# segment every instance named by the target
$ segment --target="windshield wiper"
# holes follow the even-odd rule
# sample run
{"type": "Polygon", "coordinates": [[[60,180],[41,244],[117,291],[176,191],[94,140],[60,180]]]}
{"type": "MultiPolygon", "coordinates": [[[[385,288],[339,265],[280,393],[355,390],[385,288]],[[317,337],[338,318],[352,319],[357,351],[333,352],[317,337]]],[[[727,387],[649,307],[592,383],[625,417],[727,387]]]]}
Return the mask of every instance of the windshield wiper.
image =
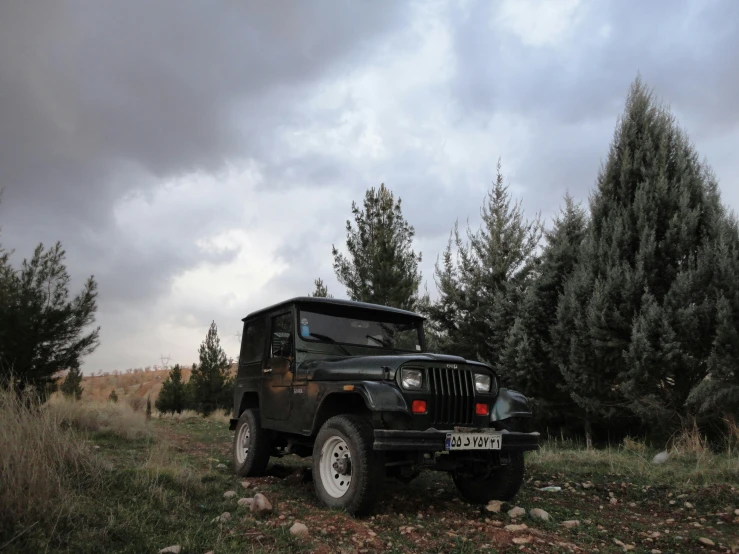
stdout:
{"type": "Polygon", "coordinates": [[[325,335],[313,333],[310,333],[310,336],[323,340],[331,344],[335,345],[342,350],[345,354],[351,356],[352,354],[348,350],[338,343],[337,343],[335,339],[325,335]]]}
{"type": "Polygon", "coordinates": [[[374,336],[367,334],[366,337],[371,339],[375,341],[385,348],[391,348],[391,346],[382,340],[377,338],[374,336]]]}

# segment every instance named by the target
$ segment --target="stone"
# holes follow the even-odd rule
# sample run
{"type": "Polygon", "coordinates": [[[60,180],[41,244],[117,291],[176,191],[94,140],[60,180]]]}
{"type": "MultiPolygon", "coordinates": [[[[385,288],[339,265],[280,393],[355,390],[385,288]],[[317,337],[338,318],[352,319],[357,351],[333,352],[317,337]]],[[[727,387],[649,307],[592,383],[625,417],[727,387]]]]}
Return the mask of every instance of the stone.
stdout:
{"type": "Polygon", "coordinates": [[[516,537],[512,539],[512,543],[519,545],[527,544],[531,541],[531,537],[516,537]]]}
{"type": "Polygon", "coordinates": [[[245,480],[241,482],[241,485],[244,489],[248,489],[251,485],[251,483],[247,480],[245,480]]]}
{"type": "Polygon", "coordinates": [[[550,521],[551,517],[545,510],[538,508],[534,508],[529,511],[529,514],[531,517],[540,519],[544,521],[550,521]]]}
{"type": "Polygon", "coordinates": [[[712,540],[704,537],[702,537],[698,539],[701,544],[708,546],[714,546],[715,544],[712,540]]]}
{"type": "Polygon", "coordinates": [[[652,549],[651,552],[651,554],[662,554],[662,551],[657,549],[652,549]]]}
{"type": "Polygon", "coordinates": [[[508,516],[512,518],[516,518],[525,515],[526,513],[525,509],[517,506],[512,509],[508,511],[508,516]]]}
{"type": "Polygon", "coordinates": [[[218,469],[225,469],[228,467],[224,464],[222,463],[218,463],[216,467],[218,469]]]}
{"type": "Polygon", "coordinates": [[[485,509],[489,512],[494,513],[499,513],[501,509],[502,503],[501,501],[496,500],[492,500],[487,504],[485,509]]]}
{"type": "Polygon", "coordinates": [[[214,523],[222,523],[227,521],[231,519],[231,515],[229,512],[225,512],[218,516],[211,521],[214,523]]]}
{"type": "Polygon", "coordinates": [[[692,509],[693,507],[693,505],[689,502],[685,502],[684,505],[685,508],[688,509],[692,509]]]}
{"type": "Polygon", "coordinates": [[[257,493],[254,497],[252,502],[250,508],[252,512],[260,513],[270,513],[273,509],[271,504],[265,496],[261,493],[257,493]]]}
{"type": "Polygon", "coordinates": [[[179,554],[181,550],[181,545],[174,545],[163,548],[159,552],[159,554],[179,554]]]}
{"type": "Polygon", "coordinates": [[[247,506],[251,506],[251,505],[254,501],[254,499],[252,498],[240,498],[237,503],[239,507],[247,506]]]}
{"type": "Polygon", "coordinates": [[[291,535],[296,536],[301,538],[305,538],[309,536],[309,531],[307,526],[302,523],[296,521],[290,528],[289,531],[291,535]]]}
{"type": "Polygon", "coordinates": [[[578,520],[569,520],[562,522],[561,525],[569,529],[574,528],[580,525],[580,521],[578,520]]]}
{"type": "Polygon", "coordinates": [[[226,499],[232,498],[236,496],[236,492],[232,490],[231,490],[224,492],[223,497],[226,499]]]}
{"type": "Polygon", "coordinates": [[[527,526],[526,524],[509,524],[511,525],[507,525],[503,528],[507,531],[512,532],[520,532],[525,530],[529,528],[527,526]]]}
{"type": "Polygon", "coordinates": [[[666,462],[669,458],[669,455],[667,451],[663,451],[654,456],[654,457],[652,461],[654,464],[662,464],[666,462]]]}
{"type": "Polygon", "coordinates": [[[614,497],[611,497],[609,501],[611,505],[615,505],[618,504],[618,500],[614,497]]]}

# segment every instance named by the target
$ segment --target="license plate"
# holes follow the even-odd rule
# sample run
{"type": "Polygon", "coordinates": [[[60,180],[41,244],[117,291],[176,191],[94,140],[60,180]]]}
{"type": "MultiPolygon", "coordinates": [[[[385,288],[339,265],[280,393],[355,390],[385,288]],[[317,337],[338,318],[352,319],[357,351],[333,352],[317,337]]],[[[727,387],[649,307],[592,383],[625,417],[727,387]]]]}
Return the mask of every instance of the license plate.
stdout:
{"type": "Polygon", "coordinates": [[[445,450],[500,450],[502,441],[502,433],[477,433],[455,432],[451,432],[446,435],[445,450]]]}

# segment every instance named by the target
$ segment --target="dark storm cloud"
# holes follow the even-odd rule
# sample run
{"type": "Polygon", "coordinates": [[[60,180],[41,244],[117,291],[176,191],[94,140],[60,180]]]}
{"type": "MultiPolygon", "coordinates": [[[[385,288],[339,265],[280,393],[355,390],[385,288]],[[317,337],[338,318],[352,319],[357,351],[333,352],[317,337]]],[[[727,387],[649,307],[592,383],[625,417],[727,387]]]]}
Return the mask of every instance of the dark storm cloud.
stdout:
{"type": "MultiPolygon", "coordinates": [[[[367,58],[372,44],[402,21],[402,7],[395,3],[378,8],[368,2],[262,2],[228,3],[228,9],[200,3],[88,2],[4,2],[0,8],[0,186],[5,189],[1,207],[5,243],[27,252],[38,241],[64,240],[77,267],[117,276],[107,281],[108,294],[126,296],[156,292],[168,276],[196,261],[197,252],[181,244],[173,251],[168,244],[156,250],[157,237],[151,237],[151,253],[139,253],[113,225],[113,208],[117,199],[137,191],[145,196],[160,180],[198,170],[212,171],[228,160],[261,156],[272,149],[271,134],[280,124],[300,122],[302,94],[311,82],[345,70],[357,56],[367,58]]],[[[334,170],[328,165],[311,169],[318,177],[334,170]]]]}

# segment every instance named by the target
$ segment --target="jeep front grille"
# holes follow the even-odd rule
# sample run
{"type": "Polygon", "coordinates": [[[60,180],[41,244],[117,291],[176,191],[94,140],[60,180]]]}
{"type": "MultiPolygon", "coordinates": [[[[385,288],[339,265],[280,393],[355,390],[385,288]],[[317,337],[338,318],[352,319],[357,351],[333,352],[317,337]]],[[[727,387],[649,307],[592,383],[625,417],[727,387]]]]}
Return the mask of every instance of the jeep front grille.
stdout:
{"type": "Polygon", "coordinates": [[[428,368],[428,375],[430,386],[430,391],[433,396],[433,404],[432,411],[434,424],[465,425],[471,425],[473,421],[474,397],[474,382],[472,372],[468,370],[437,368],[428,368]]]}

